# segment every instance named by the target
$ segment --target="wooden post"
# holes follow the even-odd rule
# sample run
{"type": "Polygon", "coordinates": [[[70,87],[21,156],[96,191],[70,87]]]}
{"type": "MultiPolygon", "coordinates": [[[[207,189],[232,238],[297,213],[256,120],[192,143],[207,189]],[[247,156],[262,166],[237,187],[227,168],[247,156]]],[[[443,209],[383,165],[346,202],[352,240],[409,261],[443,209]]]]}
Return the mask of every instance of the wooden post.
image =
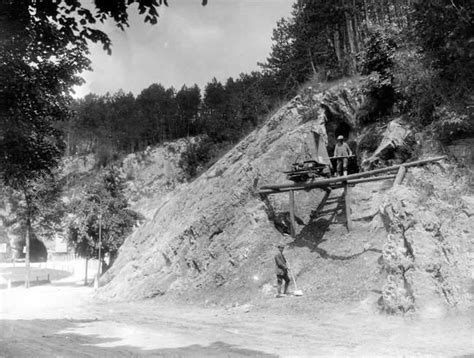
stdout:
{"type": "Polygon", "coordinates": [[[296,234],[295,215],[295,204],[294,191],[292,190],[290,190],[289,194],[290,214],[291,236],[294,238],[296,234]]]}
{"type": "Polygon", "coordinates": [[[344,184],[344,198],[345,206],[346,222],[348,231],[351,231],[352,229],[352,225],[350,207],[350,188],[347,181],[345,181],[344,184]]]}
{"type": "Polygon", "coordinates": [[[393,186],[400,185],[402,182],[406,173],[406,168],[403,164],[399,169],[397,173],[396,177],[394,181],[393,186]]]}

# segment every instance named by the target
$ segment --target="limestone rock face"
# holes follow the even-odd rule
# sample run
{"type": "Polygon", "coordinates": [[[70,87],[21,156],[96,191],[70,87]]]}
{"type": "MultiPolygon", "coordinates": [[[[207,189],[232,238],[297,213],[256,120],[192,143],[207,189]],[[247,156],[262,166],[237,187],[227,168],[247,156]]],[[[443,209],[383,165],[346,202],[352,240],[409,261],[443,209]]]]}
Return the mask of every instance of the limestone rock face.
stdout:
{"type": "MultiPolygon", "coordinates": [[[[272,196],[269,203],[262,201],[256,190],[262,185],[286,182],[283,171],[288,169],[295,160],[313,156],[314,145],[313,132],[327,140],[326,124],[330,110],[333,123],[347,121],[357,104],[353,99],[358,99],[352,92],[358,89],[350,81],[322,93],[308,89],[274,114],[262,128],[251,133],[207,171],[191,183],[179,186],[170,194],[156,202],[154,216],[126,240],[113,267],[105,274],[104,281],[109,283],[102,289],[101,296],[108,298],[135,299],[188,290],[214,290],[224,285],[236,290],[240,287],[253,287],[259,291],[262,280],[255,281],[256,272],[263,271],[262,276],[271,277],[272,269],[262,269],[272,262],[273,247],[283,238],[271,220],[273,215],[288,211],[286,194],[272,196]]],[[[322,195],[316,191],[308,195],[300,195],[297,213],[302,222],[307,221],[322,195]]]]}
{"type": "MultiPolygon", "coordinates": [[[[105,299],[132,300],[164,295],[185,300],[238,305],[260,297],[270,304],[267,298],[275,293],[274,257],[277,243],[287,243],[286,256],[307,302],[307,307],[315,302],[369,302],[391,313],[405,312],[432,307],[443,310],[450,307],[466,307],[469,295],[469,245],[473,245],[473,225],[470,194],[465,192],[466,184],[452,167],[435,164],[424,168],[410,168],[403,184],[392,188],[393,180],[360,184],[351,189],[351,216],[354,226],[352,232],[347,231],[343,190],[338,188],[328,193],[320,190],[296,191],[296,234],[294,239],[283,234],[289,232],[289,206],[287,193],[261,198],[257,191],[262,185],[288,182],[283,171],[290,169],[292,163],[315,157],[315,136],[324,140],[330,148],[335,143],[335,133],[343,131],[349,140],[357,140],[359,131],[355,118],[361,102],[359,84],[348,81],[321,92],[308,88],[278,111],[259,129],[251,133],[208,170],[190,183],[179,183],[168,191],[161,192],[155,187],[146,198],[135,202],[134,208],[148,219],[125,241],[114,264],[104,276],[99,295],[105,299]]],[[[387,128],[377,155],[385,160],[387,151],[397,151],[412,134],[401,122],[394,121],[387,128]]]]}
{"type": "Polygon", "coordinates": [[[467,307],[469,296],[466,291],[469,287],[470,274],[469,270],[470,264],[469,250],[474,236],[474,222],[468,224],[462,210],[466,207],[460,199],[464,187],[459,183],[453,182],[453,176],[448,172],[454,168],[443,168],[432,166],[430,170],[412,169],[409,180],[410,186],[396,186],[385,195],[381,210],[389,229],[387,239],[383,249],[383,267],[387,275],[387,281],[383,288],[381,303],[383,309],[391,313],[408,311],[415,308],[421,311],[430,309],[438,312],[450,307],[467,307]]]}

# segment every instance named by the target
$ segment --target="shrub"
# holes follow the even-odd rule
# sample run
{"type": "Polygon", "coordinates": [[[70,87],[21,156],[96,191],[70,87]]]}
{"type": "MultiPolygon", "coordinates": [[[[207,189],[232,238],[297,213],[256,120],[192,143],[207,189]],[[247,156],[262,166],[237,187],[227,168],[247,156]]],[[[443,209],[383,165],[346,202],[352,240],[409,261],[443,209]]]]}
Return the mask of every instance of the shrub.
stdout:
{"type": "Polygon", "coordinates": [[[363,75],[368,75],[362,90],[367,99],[361,110],[360,122],[365,123],[373,122],[378,118],[391,112],[396,99],[395,90],[393,84],[393,78],[394,57],[397,46],[396,42],[397,32],[396,28],[371,27],[365,42],[363,50],[358,54],[358,63],[359,69],[363,75]]]}
{"type": "Polygon", "coordinates": [[[394,57],[397,46],[396,39],[398,35],[398,30],[395,28],[384,28],[376,26],[369,28],[369,33],[365,41],[363,49],[358,55],[358,65],[360,70],[363,75],[367,75],[375,72],[385,76],[391,76],[391,71],[394,65],[394,57]]]}
{"type": "Polygon", "coordinates": [[[189,141],[185,150],[181,154],[180,159],[178,165],[184,172],[188,180],[197,176],[199,173],[212,158],[213,158],[216,146],[214,142],[207,137],[199,139],[193,142],[189,141]]]}
{"type": "Polygon", "coordinates": [[[460,113],[451,109],[446,106],[436,107],[434,112],[432,126],[431,126],[436,137],[440,140],[446,143],[454,139],[462,137],[474,133],[474,127],[468,115],[460,113]]]}
{"type": "Polygon", "coordinates": [[[389,77],[376,73],[371,73],[366,80],[363,86],[362,91],[366,97],[366,99],[360,110],[358,117],[358,121],[363,124],[371,123],[391,113],[396,99],[395,89],[394,89],[391,76],[389,77]]]}
{"type": "Polygon", "coordinates": [[[94,154],[96,162],[96,166],[100,168],[105,167],[112,163],[113,162],[118,160],[119,159],[119,155],[112,147],[105,145],[99,145],[96,149],[94,154]]]}

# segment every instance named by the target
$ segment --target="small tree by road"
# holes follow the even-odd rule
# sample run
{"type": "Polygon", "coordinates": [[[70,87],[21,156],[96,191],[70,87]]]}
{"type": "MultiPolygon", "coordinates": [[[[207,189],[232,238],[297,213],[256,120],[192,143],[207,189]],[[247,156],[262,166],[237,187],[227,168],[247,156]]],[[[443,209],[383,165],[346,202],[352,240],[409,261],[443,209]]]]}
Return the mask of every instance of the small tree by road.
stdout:
{"type": "Polygon", "coordinates": [[[132,231],[134,225],[140,217],[137,213],[129,209],[124,193],[124,181],[119,175],[117,170],[109,168],[92,184],[85,188],[81,196],[72,200],[68,209],[68,215],[67,236],[69,244],[73,247],[78,255],[88,260],[92,258],[99,259],[100,253],[100,265],[99,272],[101,273],[112,264],[116,257],[119,249],[125,239],[132,231]],[[109,262],[105,267],[104,255],[109,255],[109,262]]]}

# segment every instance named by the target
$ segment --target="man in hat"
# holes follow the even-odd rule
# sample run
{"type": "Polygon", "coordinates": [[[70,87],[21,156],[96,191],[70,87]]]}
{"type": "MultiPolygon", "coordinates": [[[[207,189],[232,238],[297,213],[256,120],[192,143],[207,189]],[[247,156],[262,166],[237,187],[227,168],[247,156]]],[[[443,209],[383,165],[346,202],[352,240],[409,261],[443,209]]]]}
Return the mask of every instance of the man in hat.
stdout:
{"type": "Polygon", "coordinates": [[[283,253],[285,245],[281,244],[277,246],[279,251],[275,256],[276,271],[278,288],[278,292],[277,297],[281,297],[288,294],[288,287],[290,283],[290,279],[288,275],[288,268],[286,259],[283,253]],[[281,292],[281,286],[284,280],[285,282],[283,294],[282,296],[281,292]]]}
{"type": "Polygon", "coordinates": [[[337,164],[336,175],[341,175],[341,171],[343,168],[343,172],[344,176],[347,176],[348,160],[349,157],[353,155],[351,150],[347,143],[345,141],[344,143],[344,138],[341,134],[337,137],[337,141],[334,152],[334,157],[336,157],[337,164]]]}

